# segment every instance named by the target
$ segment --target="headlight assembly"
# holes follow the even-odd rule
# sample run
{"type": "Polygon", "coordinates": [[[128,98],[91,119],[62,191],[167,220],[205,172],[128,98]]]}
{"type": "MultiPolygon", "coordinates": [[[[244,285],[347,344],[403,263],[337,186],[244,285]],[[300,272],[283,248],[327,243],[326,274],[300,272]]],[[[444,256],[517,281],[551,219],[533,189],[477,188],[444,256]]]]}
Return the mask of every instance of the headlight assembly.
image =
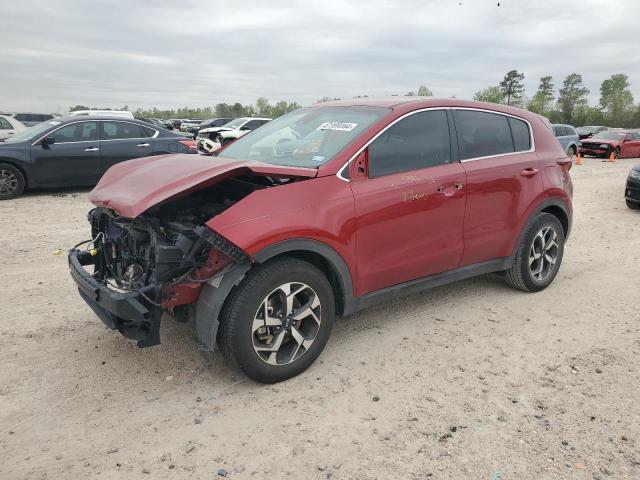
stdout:
{"type": "Polygon", "coordinates": [[[631,170],[628,177],[636,179],[640,179],[640,171],[636,170],[631,170]]]}

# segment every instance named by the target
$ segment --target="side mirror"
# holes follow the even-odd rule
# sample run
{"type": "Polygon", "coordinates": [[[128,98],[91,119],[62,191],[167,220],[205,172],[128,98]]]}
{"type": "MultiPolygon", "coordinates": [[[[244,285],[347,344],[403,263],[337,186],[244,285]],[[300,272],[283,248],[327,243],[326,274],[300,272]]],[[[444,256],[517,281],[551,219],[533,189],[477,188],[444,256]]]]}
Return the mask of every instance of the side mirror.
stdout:
{"type": "Polygon", "coordinates": [[[44,146],[51,145],[55,143],[55,138],[51,136],[47,136],[42,139],[40,143],[44,146]]]}
{"type": "Polygon", "coordinates": [[[250,131],[251,129],[252,128],[245,126],[243,126],[239,129],[242,131],[250,131]]]}

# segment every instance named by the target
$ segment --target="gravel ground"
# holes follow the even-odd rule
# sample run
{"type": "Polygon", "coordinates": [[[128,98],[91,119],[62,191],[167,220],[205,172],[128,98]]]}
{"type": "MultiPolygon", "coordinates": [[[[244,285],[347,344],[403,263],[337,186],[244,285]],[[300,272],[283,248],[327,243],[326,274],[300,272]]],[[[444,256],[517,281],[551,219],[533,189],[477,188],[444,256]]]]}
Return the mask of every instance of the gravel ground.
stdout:
{"type": "Polygon", "coordinates": [[[142,350],[102,325],[80,298],[68,274],[65,255],[54,255],[88,236],[86,191],[38,192],[0,204],[1,288],[0,320],[0,479],[65,478],[137,479],[142,478],[229,478],[436,479],[577,479],[640,478],[640,262],[640,213],[626,209],[622,195],[627,172],[636,161],[623,159],[613,164],[586,158],[585,165],[573,167],[575,220],[558,278],[547,290],[533,295],[515,291],[499,281],[484,276],[387,303],[340,321],[319,361],[303,375],[275,386],[259,385],[243,378],[217,356],[208,361],[197,351],[192,324],[163,323],[161,346],[142,350]]]}

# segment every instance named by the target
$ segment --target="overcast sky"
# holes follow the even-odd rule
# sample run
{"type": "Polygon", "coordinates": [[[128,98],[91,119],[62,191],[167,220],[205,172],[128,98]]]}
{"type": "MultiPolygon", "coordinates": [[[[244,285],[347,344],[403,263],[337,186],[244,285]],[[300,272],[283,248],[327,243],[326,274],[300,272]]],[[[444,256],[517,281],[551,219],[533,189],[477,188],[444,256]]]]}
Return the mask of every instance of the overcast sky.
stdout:
{"type": "Polygon", "coordinates": [[[475,91],[499,83],[506,71],[515,68],[526,74],[527,96],[533,96],[540,76],[552,74],[557,91],[567,73],[582,73],[593,105],[598,101],[600,83],[613,73],[628,73],[636,101],[640,101],[640,0],[502,0],[497,7],[497,0],[317,1],[278,0],[262,1],[144,1],[2,0],[0,7],[0,110],[62,112],[77,104],[112,107],[152,107],[207,106],[222,102],[253,103],[259,97],[310,104],[324,96],[347,98],[365,94],[379,96],[403,94],[424,84],[440,97],[470,98],[475,91]]]}

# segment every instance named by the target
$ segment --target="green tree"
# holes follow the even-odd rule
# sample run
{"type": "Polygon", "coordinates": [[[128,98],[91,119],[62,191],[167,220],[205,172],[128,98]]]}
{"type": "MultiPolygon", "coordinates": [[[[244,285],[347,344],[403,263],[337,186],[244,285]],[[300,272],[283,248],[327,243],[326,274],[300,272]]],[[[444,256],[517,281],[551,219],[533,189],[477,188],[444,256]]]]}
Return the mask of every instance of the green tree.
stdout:
{"type": "Polygon", "coordinates": [[[83,110],[89,110],[89,107],[82,105],[77,105],[75,106],[70,108],[69,111],[71,112],[83,110]]]}
{"type": "Polygon", "coordinates": [[[479,91],[474,94],[473,99],[479,101],[501,104],[504,102],[504,95],[499,87],[495,86],[491,86],[479,91]]]}
{"type": "Polygon", "coordinates": [[[418,90],[417,93],[418,96],[433,96],[433,94],[431,90],[425,86],[423,85],[421,85],[418,90]]]}
{"type": "Polygon", "coordinates": [[[515,104],[519,104],[524,92],[524,86],[523,82],[525,75],[515,70],[510,70],[499,84],[504,97],[506,97],[507,105],[515,104]]]}
{"type": "Polygon", "coordinates": [[[633,97],[631,92],[628,88],[630,85],[627,75],[623,74],[614,74],[608,79],[603,81],[600,88],[600,106],[607,114],[608,124],[614,126],[629,126],[628,124],[632,114],[633,104],[633,97]]]}
{"type": "Polygon", "coordinates": [[[578,107],[587,105],[587,97],[590,91],[582,84],[582,75],[577,73],[572,73],[566,77],[563,83],[563,87],[559,91],[558,103],[562,114],[562,119],[564,123],[572,124],[574,111],[578,107]]]}
{"type": "Polygon", "coordinates": [[[548,112],[554,99],[554,87],[551,76],[545,76],[540,78],[540,83],[538,89],[528,106],[529,110],[539,114],[544,115],[548,112]]]}

